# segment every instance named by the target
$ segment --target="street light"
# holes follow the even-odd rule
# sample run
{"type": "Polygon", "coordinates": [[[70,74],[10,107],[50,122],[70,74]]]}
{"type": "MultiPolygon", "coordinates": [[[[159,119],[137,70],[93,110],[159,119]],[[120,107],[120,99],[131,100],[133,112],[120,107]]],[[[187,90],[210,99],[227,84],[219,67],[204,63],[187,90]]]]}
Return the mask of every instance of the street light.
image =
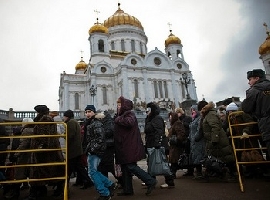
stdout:
{"type": "Polygon", "coordinates": [[[94,98],[97,92],[97,87],[93,85],[91,85],[90,90],[89,88],[90,94],[92,97],[93,106],[94,104],[95,106],[94,102],[94,98]]]}
{"type": "Polygon", "coordinates": [[[191,81],[187,74],[185,73],[183,73],[182,76],[182,78],[180,78],[181,83],[184,84],[187,92],[186,97],[188,99],[190,99],[190,96],[188,90],[188,84],[190,84],[190,80],[191,81]]]}

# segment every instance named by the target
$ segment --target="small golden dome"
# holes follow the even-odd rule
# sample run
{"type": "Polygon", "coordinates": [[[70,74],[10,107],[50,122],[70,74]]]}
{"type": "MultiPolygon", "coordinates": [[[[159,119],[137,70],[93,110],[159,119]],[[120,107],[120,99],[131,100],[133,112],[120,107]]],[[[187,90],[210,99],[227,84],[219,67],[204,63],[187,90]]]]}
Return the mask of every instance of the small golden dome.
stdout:
{"type": "Polygon", "coordinates": [[[262,25],[265,26],[266,30],[267,37],[263,44],[259,47],[259,54],[261,55],[265,54],[270,53],[270,38],[269,31],[267,27],[267,24],[265,23],[262,25]]]}
{"type": "Polygon", "coordinates": [[[106,20],[104,22],[104,26],[108,28],[119,25],[131,25],[139,28],[143,30],[144,30],[143,26],[142,26],[140,21],[137,18],[126,13],[120,8],[120,3],[118,3],[118,10],[111,16],[106,20]]]}
{"type": "Polygon", "coordinates": [[[81,61],[76,65],[75,69],[78,70],[85,70],[87,68],[87,64],[83,61],[83,57],[81,57],[81,61]]]}
{"type": "Polygon", "coordinates": [[[88,34],[89,32],[89,35],[92,33],[96,32],[108,34],[108,28],[106,27],[102,24],[98,22],[98,18],[97,21],[91,28],[90,27],[88,34]]]}
{"type": "Polygon", "coordinates": [[[166,40],[165,41],[165,47],[168,47],[168,45],[173,44],[181,44],[181,40],[173,34],[172,35],[172,30],[170,30],[170,34],[166,40]]]}

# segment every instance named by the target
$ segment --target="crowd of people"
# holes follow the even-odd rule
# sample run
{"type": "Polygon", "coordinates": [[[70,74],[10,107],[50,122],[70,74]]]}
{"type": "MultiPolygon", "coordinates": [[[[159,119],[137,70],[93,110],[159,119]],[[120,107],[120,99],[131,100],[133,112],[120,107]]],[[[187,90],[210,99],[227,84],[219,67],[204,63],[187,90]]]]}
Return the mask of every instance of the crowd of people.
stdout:
{"type": "MultiPolygon", "coordinates": [[[[5,166],[7,160],[18,165],[60,162],[67,161],[68,186],[72,175],[76,174],[76,181],[73,186],[80,185],[82,190],[93,186],[100,195],[99,200],[110,200],[114,195],[116,189],[123,189],[116,195],[121,196],[134,196],[133,176],[137,176],[147,188],[145,195],[150,195],[156,187],[157,183],[156,177],[138,166],[137,162],[145,158],[149,166],[153,161],[149,159],[148,149],[157,149],[164,148],[166,156],[165,163],[169,164],[169,173],[164,174],[164,184],[160,184],[160,188],[174,188],[178,170],[182,168],[179,165],[179,157],[184,154],[188,155],[188,164],[186,172],[183,176],[191,176],[195,181],[199,180],[208,181],[213,177],[217,177],[222,181],[236,181],[239,174],[236,169],[235,155],[232,147],[231,132],[241,137],[236,144],[237,148],[243,148],[244,141],[254,132],[260,132],[262,137],[260,142],[267,147],[266,157],[269,161],[270,149],[270,81],[266,79],[264,70],[256,69],[247,73],[250,87],[247,91],[246,98],[240,106],[231,101],[224,101],[222,106],[216,108],[213,102],[201,101],[190,107],[191,116],[188,116],[183,108],[177,108],[168,114],[169,124],[160,115],[160,106],[154,102],[149,102],[146,106],[146,113],[144,133],[144,142],[139,128],[137,119],[133,109],[133,102],[121,95],[117,100],[117,110],[113,117],[108,111],[98,112],[94,105],[85,105],[85,119],[79,122],[74,119],[74,114],[72,110],[65,111],[63,119],[61,119],[58,112],[52,111],[45,105],[38,105],[33,108],[38,113],[34,119],[28,118],[23,119],[23,126],[13,130],[13,135],[27,136],[32,135],[62,135],[66,133],[67,143],[66,152],[64,137],[29,137],[11,140],[0,138],[0,151],[5,152],[10,144],[12,150],[45,149],[54,149],[49,152],[43,151],[4,153],[0,153],[0,165],[5,166]],[[238,128],[230,129],[229,124],[244,123],[258,121],[258,127],[254,124],[238,128]],[[207,160],[212,156],[219,160],[218,166],[212,167],[207,160]],[[232,117],[231,113],[240,110],[244,111],[239,115],[232,117]],[[53,123],[45,124],[39,122],[63,122],[67,125],[53,123]],[[109,172],[114,176],[113,181],[109,176],[109,172]]],[[[47,196],[47,187],[51,185],[54,189],[53,197],[57,199],[63,199],[64,193],[64,180],[31,181],[28,186],[27,182],[11,184],[3,184],[3,194],[5,199],[19,198],[21,189],[29,188],[29,196],[24,200],[37,200],[40,196],[47,196]]],[[[63,165],[52,165],[50,166],[35,166],[14,168],[14,180],[33,179],[42,179],[65,176],[65,170],[63,165]]],[[[256,176],[254,168],[260,168],[262,173],[268,177],[270,173],[269,165],[245,165],[241,171],[242,175],[249,177],[256,176]]],[[[0,169],[0,180],[8,179],[5,169],[0,169]]],[[[8,136],[5,127],[0,125],[0,136],[8,136]]]]}

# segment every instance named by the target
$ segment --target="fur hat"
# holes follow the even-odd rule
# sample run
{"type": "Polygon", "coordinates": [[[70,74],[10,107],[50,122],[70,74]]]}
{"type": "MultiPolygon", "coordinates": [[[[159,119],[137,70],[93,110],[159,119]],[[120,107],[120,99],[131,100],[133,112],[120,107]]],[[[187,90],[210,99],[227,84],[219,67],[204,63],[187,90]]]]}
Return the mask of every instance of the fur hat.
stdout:
{"type": "Polygon", "coordinates": [[[183,109],[181,108],[177,108],[176,107],[175,112],[178,113],[184,114],[185,113],[183,109]]]}
{"type": "Polygon", "coordinates": [[[39,113],[46,114],[49,112],[49,108],[45,105],[38,105],[34,107],[34,110],[39,113]]]}
{"type": "Polygon", "coordinates": [[[231,103],[226,107],[226,111],[237,111],[238,110],[238,106],[233,102],[231,103]]]}
{"type": "Polygon", "coordinates": [[[203,100],[204,101],[199,101],[198,104],[198,111],[201,111],[203,107],[207,105],[209,103],[207,102],[203,100]]]}
{"type": "Polygon", "coordinates": [[[85,111],[88,110],[90,110],[94,112],[95,113],[96,113],[96,109],[94,105],[87,105],[85,109],[85,111]]]}
{"type": "Polygon", "coordinates": [[[64,112],[64,116],[70,118],[74,118],[74,114],[72,110],[68,110],[64,112]]]}
{"type": "Polygon", "coordinates": [[[59,115],[60,114],[56,111],[50,111],[49,114],[50,116],[54,118],[54,117],[59,115]]]}
{"type": "Polygon", "coordinates": [[[247,74],[247,79],[252,78],[250,77],[254,77],[265,78],[266,77],[265,73],[266,72],[261,69],[253,69],[252,71],[248,71],[247,74]]]}

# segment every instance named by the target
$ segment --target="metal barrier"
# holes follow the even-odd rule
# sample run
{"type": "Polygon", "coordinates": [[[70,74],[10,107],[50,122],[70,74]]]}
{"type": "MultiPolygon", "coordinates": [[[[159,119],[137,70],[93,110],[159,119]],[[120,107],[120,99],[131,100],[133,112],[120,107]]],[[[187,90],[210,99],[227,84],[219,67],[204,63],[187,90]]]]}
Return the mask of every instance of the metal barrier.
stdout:
{"type": "MultiPolygon", "coordinates": [[[[265,160],[261,161],[251,161],[247,162],[241,161],[239,157],[239,153],[243,152],[243,151],[260,150],[260,152],[262,152],[268,148],[261,146],[261,144],[259,144],[259,142],[257,147],[245,148],[238,148],[235,143],[235,140],[238,140],[238,143],[245,140],[242,135],[242,131],[241,134],[241,135],[234,132],[237,132],[233,130],[233,128],[244,127],[248,126],[257,125],[257,122],[239,123],[233,123],[232,120],[229,119],[234,118],[237,116],[243,116],[244,112],[242,111],[237,111],[229,114],[228,119],[229,123],[229,127],[231,138],[233,150],[235,158],[238,175],[238,178],[241,192],[244,192],[244,187],[242,178],[239,165],[246,165],[263,164],[270,163],[270,161],[265,160]]],[[[253,133],[248,135],[249,138],[256,138],[260,139],[261,138],[261,134],[259,133],[253,133]]]]}
{"type": "MultiPolygon", "coordinates": [[[[60,151],[65,152],[67,158],[67,127],[65,123],[63,122],[11,122],[9,123],[0,123],[0,126],[7,126],[28,125],[36,125],[63,124],[65,128],[65,134],[61,134],[61,135],[57,133],[34,135],[21,136],[21,135],[16,136],[12,135],[4,137],[0,137],[0,139],[13,139],[17,138],[22,139],[30,138],[59,137],[57,138],[64,137],[65,139],[65,147],[62,147],[54,149],[39,148],[35,149],[17,150],[12,150],[0,151],[0,153],[23,153],[27,152],[31,153],[36,152],[45,152],[60,151]]],[[[65,181],[64,188],[64,200],[68,200],[68,184],[67,159],[65,159],[64,158],[63,162],[39,163],[38,163],[11,165],[0,166],[0,169],[16,168],[23,167],[36,167],[53,166],[57,166],[64,165],[65,169],[65,175],[63,176],[55,177],[51,177],[39,179],[29,178],[25,179],[13,180],[8,180],[0,181],[0,184],[16,183],[31,182],[45,181],[56,180],[63,180],[65,181]]]]}

